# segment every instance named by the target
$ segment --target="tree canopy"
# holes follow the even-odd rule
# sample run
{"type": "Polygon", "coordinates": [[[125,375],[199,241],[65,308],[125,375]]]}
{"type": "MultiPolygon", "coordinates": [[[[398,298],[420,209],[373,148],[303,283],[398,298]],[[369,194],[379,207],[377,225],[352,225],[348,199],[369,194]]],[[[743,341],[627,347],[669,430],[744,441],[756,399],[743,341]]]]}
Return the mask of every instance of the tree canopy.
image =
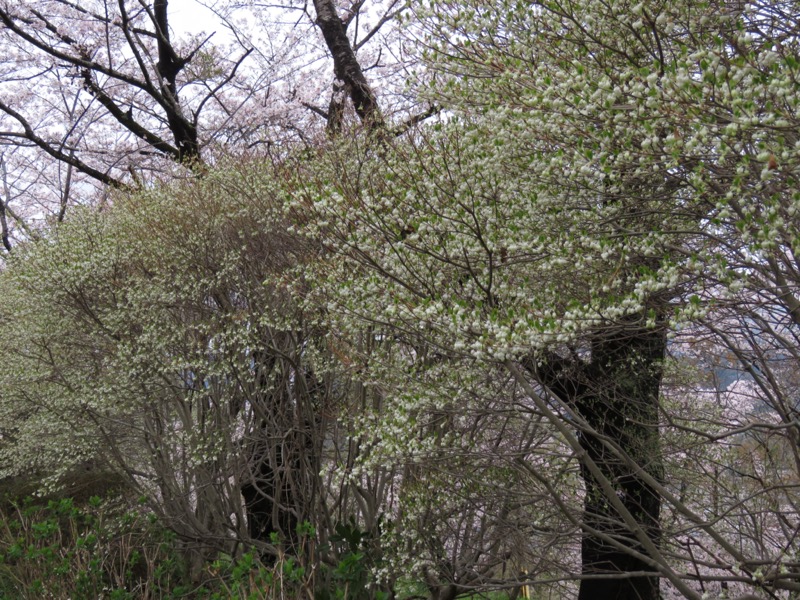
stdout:
{"type": "MultiPolygon", "coordinates": [[[[15,248],[1,275],[0,477],[31,482],[44,493],[65,495],[84,471],[125,482],[108,497],[143,498],[141,508],[174,535],[186,582],[244,597],[399,598],[456,599],[494,592],[504,597],[650,598],[794,597],[800,589],[797,488],[800,459],[797,392],[800,322],[798,250],[800,59],[796,2],[532,2],[434,1],[419,5],[383,5],[378,29],[397,18],[397,38],[383,46],[388,53],[415,46],[418,64],[405,92],[414,108],[397,119],[361,57],[355,14],[368,14],[365,1],[347,7],[314,1],[314,22],[333,60],[333,92],[327,109],[311,104],[310,113],[324,117],[324,134],[285,142],[280,152],[260,155],[242,147],[176,156],[178,178],[114,190],[111,201],[71,211],[15,248]]],[[[6,22],[6,33],[24,40],[25,19],[6,22]]],[[[172,38],[155,33],[158,50],[172,38]]]]}

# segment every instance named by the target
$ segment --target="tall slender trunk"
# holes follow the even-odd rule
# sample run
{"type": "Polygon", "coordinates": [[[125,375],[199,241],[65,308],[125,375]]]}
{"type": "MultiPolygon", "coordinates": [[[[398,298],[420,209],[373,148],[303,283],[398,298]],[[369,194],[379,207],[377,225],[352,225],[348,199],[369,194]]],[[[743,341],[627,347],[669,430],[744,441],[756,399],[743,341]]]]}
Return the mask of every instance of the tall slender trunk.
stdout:
{"type": "Polygon", "coordinates": [[[200,156],[200,149],[197,129],[195,123],[184,115],[178,92],[177,79],[180,72],[186,67],[188,60],[178,55],[170,39],[170,30],[168,16],[168,0],[155,0],[153,5],[154,25],[156,29],[158,54],[158,60],[156,68],[161,79],[160,85],[163,101],[162,105],[166,113],[168,125],[174,139],[178,154],[177,159],[183,163],[191,163],[198,160],[200,156]]]}
{"type": "Polygon", "coordinates": [[[331,133],[338,133],[341,128],[343,115],[343,97],[339,99],[340,95],[347,96],[351,99],[356,112],[361,121],[372,131],[384,127],[384,122],[377,99],[363,72],[346,32],[346,24],[340,19],[334,0],[314,0],[314,6],[317,14],[316,23],[320,30],[333,59],[335,76],[337,81],[334,85],[334,96],[329,107],[328,128],[331,133]]]}

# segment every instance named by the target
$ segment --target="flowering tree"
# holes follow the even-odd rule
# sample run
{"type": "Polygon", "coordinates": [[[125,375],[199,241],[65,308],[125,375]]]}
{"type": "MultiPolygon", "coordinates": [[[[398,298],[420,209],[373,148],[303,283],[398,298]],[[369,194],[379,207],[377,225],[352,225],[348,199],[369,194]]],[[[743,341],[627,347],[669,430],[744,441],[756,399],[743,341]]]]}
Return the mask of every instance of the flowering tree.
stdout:
{"type": "Polygon", "coordinates": [[[134,187],[184,174],[227,153],[285,155],[288,142],[315,143],[325,126],[331,131],[342,130],[349,99],[356,115],[377,125],[385,122],[378,95],[364,74],[368,68],[380,74],[389,116],[400,107],[407,112],[413,105],[389,102],[402,86],[397,75],[404,67],[402,48],[392,28],[394,18],[401,10],[398,2],[355,2],[340,6],[326,0],[315,3],[313,15],[302,4],[264,11],[234,2],[216,5],[219,31],[192,35],[174,31],[180,24],[166,0],[149,3],[102,2],[89,6],[56,0],[52,2],[8,3],[1,8],[3,60],[0,93],[3,193],[0,221],[4,249],[10,250],[13,238],[37,235],[31,225],[48,216],[61,221],[69,204],[102,200],[108,187],[134,187]],[[326,57],[333,57],[333,70],[326,57]]]}
{"type": "Polygon", "coordinates": [[[338,136],[300,152],[272,153],[273,165],[229,172],[210,170],[169,197],[162,189],[122,203],[117,211],[68,224],[25,252],[5,278],[4,346],[15,351],[3,367],[4,459],[8,473],[45,468],[61,473],[96,455],[98,439],[113,441],[115,466],[156,497],[155,506],[183,539],[216,541],[202,552],[229,551],[241,540],[279,558],[274,532],[299,554],[309,547],[294,526],[311,515],[322,547],[349,544],[348,566],[371,557],[374,575],[390,590],[404,573],[437,600],[488,589],[557,584],[581,598],[698,598],[715,593],[786,595],[800,590],[797,538],[798,434],[797,422],[798,268],[798,11],[779,3],[561,1],[536,3],[441,0],[417,9],[409,30],[418,35],[430,81],[414,92],[445,109],[446,118],[402,140],[386,135],[389,119],[358,55],[360,2],[349,9],[319,0],[311,27],[331,53],[336,80],[328,109],[304,96],[299,107],[338,136]],[[42,430],[80,450],[73,461],[42,441],[42,430]],[[367,133],[344,136],[346,100],[367,133]]]}
{"type": "MultiPolygon", "coordinates": [[[[339,299],[339,311],[389,328],[418,334],[447,357],[504,367],[530,397],[532,415],[549,422],[580,464],[583,500],[580,597],[654,598],[660,596],[659,578],[686,597],[700,597],[682,565],[699,563],[663,530],[663,510],[676,514],[680,527],[717,548],[708,577],[773,589],[795,589],[796,575],[782,557],[794,553],[794,536],[772,530],[773,541],[744,551],[732,531],[673,492],[662,454],[661,428],[682,426],[661,402],[669,336],[685,332],[689,323],[700,323],[718,344],[725,344],[776,412],[751,427],[794,436],[793,406],[786,377],[778,377],[778,361],[791,360],[794,322],[796,121],[798,49],[792,33],[797,17],[772,2],[730,6],[717,3],[612,3],[583,1],[543,3],[435,2],[431,10],[420,9],[431,68],[438,72],[430,94],[451,111],[452,121],[416,144],[376,156],[368,148],[355,160],[353,147],[338,156],[336,169],[312,191],[327,223],[334,223],[339,251],[349,259],[333,279],[349,281],[339,299]],[[725,321],[726,310],[742,318],[725,321]]],[[[727,412],[712,442],[739,440],[741,420],[727,412]]],[[[782,474],[768,488],[791,497],[782,474]]],[[[790,513],[794,502],[785,497],[772,510],[790,513]]]]}
{"type": "Polygon", "coordinates": [[[1,336],[10,353],[2,368],[0,479],[30,478],[46,492],[72,493],[69,483],[88,471],[89,478],[115,472],[177,536],[193,582],[200,585],[218,556],[240,557],[251,550],[267,565],[288,556],[308,570],[298,587],[325,587],[327,569],[347,553],[330,539],[350,519],[367,528],[374,527],[385,504],[370,485],[336,487],[328,481],[332,465],[353,463],[359,449],[347,441],[353,427],[337,416],[358,410],[359,399],[345,370],[332,361],[330,344],[319,311],[301,307],[294,297],[307,286],[299,269],[319,251],[313,243],[289,232],[292,222],[280,209],[271,191],[281,186],[262,166],[247,169],[220,169],[199,180],[126,198],[118,197],[115,206],[106,212],[78,211],[48,239],[23,247],[10,260],[1,281],[6,299],[1,336]]]}

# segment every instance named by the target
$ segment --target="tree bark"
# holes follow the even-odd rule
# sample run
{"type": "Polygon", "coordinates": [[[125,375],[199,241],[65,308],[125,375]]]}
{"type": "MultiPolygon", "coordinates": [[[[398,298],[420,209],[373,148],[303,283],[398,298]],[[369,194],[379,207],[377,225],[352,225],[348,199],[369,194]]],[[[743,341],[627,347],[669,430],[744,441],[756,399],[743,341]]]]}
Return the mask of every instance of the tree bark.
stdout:
{"type": "MultiPolygon", "coordinates": [[[[298,542],[297,532],[298,518],[295,510],[292,486],[288,480],[296,470],[302,468],[299,460],[285,460],[284,451],[280,445],[273,447],[266,440],[247,449],[248,454],[259,462],[251,468],[250,477],[241,485],[241,492],[244,499],[248,522],[248,533],[251,538],[268,544],[273,544],[273,534],[277,534],[279,542],[286,549],[294,549],[298,542]]],[[[269,557],[264,557],[270,563],[269,557]]]]}
{"type": "Polygon", "coordinates": [[[338,98],[338,94],[343,94],[350,98],[361,121],[370,129],[382,128],[384,124],[377,99],[362,70],[346,32],[346,26],[339,17],[333,0],[314,0],[314,5],[317,15],[316,24],[320,29],[334,62],[334,74],[337,80],[334,84],[334,94],[328,114],[328,130],[335,134],[341,129],[342,111],[342,99],[338,98]]]}
{"type": "Polygon", "coordinates": [[[200,152],[197,129],[194,123],[184,116],[177,90],[177,77],[187,64],[187,60],[179,56],[172,45],[170,38],[168,16],[168,0],[155,0],[153,5],[154,21],[157,37],[158,59],[156,69],[161,79],[161,92],[165,101],[164,106],[169,128],[172,133],[178,152],[178,161],[183,162],[192,162],[199,158],[200,152]]]}
{"type": "MultiPolygon", "coordinates": [[[[300,555],[302,539],[298,532],[298,525],[308,520],[318,526],[313,511],[320,467],[319,457],[322,434],[315,419],[315,403],[322,402],[323,388],[312,371],[297,356],[290,360],[277,356],[272,349],[260,349],[252,354],[256,374],[254,394],[249,398],[256,426],[251,433],[252,438],[244,449],[248,467],[240,483],[240,490],[245,503],[249,535],[251,539],[275,546],[274,536],[287,554],[300,555]]],[[[264,555],[265,562],[272,563],[275,557],[264,555]]]]}
{"type": "MultiPolygon", "coordinates": [[[[666,344],[665,330],[661,327],[647,327],[641,315],[619,322],[594,334],[591,341],[591,357],[587,360],[573,357],[566,359],[553,354],[543,365],[536,366],[529,362],[528,367],[550,390],[571,407],[589,425],[579,430],[579,441],[588,458],[594,461],[614,487],[617,495],[639,526],[657,546],[661,536],[659,519],[661,503],[660,495],[637,474],[637,466],[659,481],[663,479],[658,423],[659,395],[666,344]],[[603,441],[608,439],[620,448],[628,460],[621,460],[603,441]]],[[[611,503],[596,479],[582,462],[581,471],[585,489],[581,553],[583,578],[580,585],[579,600],[659,600],[659,575],[629,575],[633,573],[652,572],[651,566],[633,553],[648,554],[611,503]]]]}

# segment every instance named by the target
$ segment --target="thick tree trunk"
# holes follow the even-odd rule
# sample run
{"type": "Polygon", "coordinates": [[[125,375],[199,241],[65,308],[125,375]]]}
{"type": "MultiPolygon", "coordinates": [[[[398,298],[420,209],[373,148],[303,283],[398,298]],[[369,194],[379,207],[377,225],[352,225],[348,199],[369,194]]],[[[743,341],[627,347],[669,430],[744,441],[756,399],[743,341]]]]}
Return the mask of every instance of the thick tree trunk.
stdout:
{"type": "MultiPolygon", "coordinates": [[[[658,431],[658,401],[666,339],[662,330],[643,328],[639,323],[630,323],[596,336],[591,362],[586,369],[588,375],[585,393],[574,400],[576,411],[586,420],[592,431],[581,431],[581,445],[614,485],[618,496],[650,539],[658,543],[660,536],[660,496],[636,474],[634,467],[615,456],[601,442],[605,438],[615,441],[630,460],[659,480],[663,478],[658,431]]],[[[589,532],[593,530],[606,534],[627,548],[647,554],[609,503],[598,483],[583,465],[581,470],[585,485],[584,520],[587,529],[582,540],[583,574],[588,576],[653,571],[647,563],[589,532]]],[[[625,600],[659,599],[659,579],[656,575],[623,578],[599,579],[584,579],[581,584],[579,600],[601,598],[625,600]]]]}
{"type": "MultiPolygon", "coordinates": [[[[545,364],[531,369],[545,385],[572,407],[588,426],[579,429],[581,446],[615,488],[616,494],[647,536],[658,545],[661,533],[659,519],[661,502],[658,493],[637,475],[637,466],[659,480],[663,479],[658,426],[658,402],[666,340],[663,328],[646,327],[643,316],[622,321],[595,334],[592,339],[591,356],[588,360],[552,356],[545,364]],[[622,460],[604,444],[604,439],[614,443],[624,452],[626,460],[622,460]]],[[[631,575],[632,573],[653,572],[652,567],[633,553],[648,554],[609,500],[598,482],[583,463],[581,472],[585,487],[582,551],[582,573],[585,577],[580,584],[579,600],[658,600],[660,596],[658,575],[631,575]]]]}

